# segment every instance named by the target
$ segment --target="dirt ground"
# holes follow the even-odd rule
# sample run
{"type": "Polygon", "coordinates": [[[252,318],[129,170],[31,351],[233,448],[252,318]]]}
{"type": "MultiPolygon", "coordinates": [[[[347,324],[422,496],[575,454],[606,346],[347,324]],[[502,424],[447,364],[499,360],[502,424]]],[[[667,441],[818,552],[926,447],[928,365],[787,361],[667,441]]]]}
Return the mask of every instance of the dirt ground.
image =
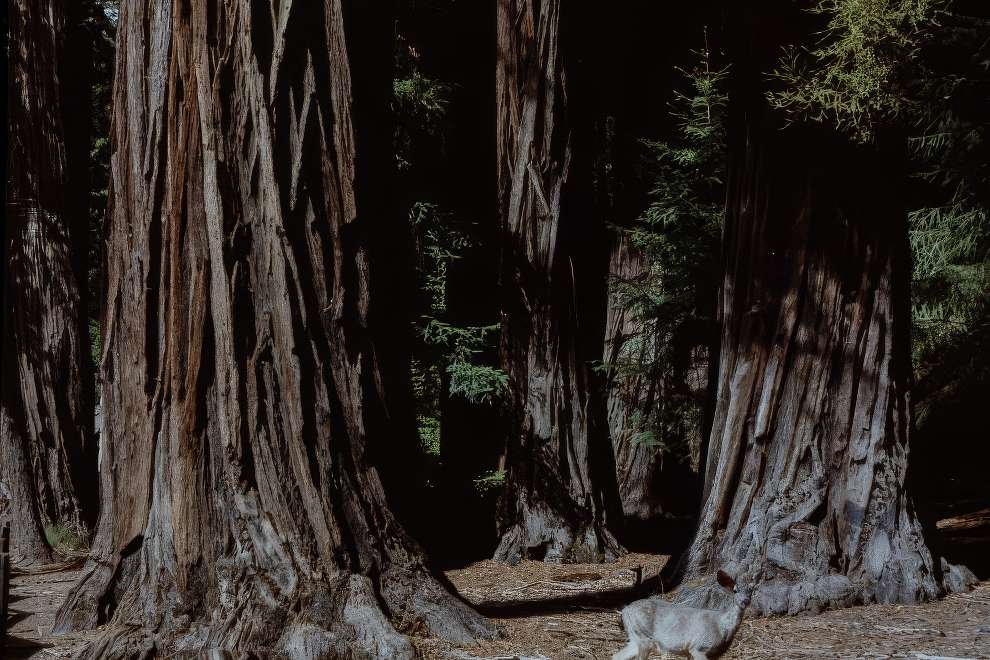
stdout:
{"type": "MultiPolygon", "coordinates": [[[[939,602],[916,606],[874,605],[808,616],[744,620],[733,646],[723,658],[750,659],[824,658],[920,658],[935,659],[990,658],[990,583],[982,583],[978,589],[968,594],[950,596],[939,602]]],[[[506,635],[503,639],[475,647],[455,649],[435,640],[423,640],[419,646],[425,658],[494,658],[607,659],[626,642],[616,610],[585,610],[561,614],[495,620],[506,635]]]]}
{"type": "Polygon", "coordinates": [[[97,635],[89,632],[53,637],[51,631],[54,615],[69,590],[78,577],[81,566],[81,559],[40,569],[27,569],[15,572],[12,581],[7,655],[11,660],[23,658],[70,658],[97,635]]]}
{"type": "Polygon", "coordinates": [[[582,596],[631,588],[636,584],[638,578],[645,581],[657,577],[668,559],[668,555],[628,553],[612,564],[578,564],[556,565],[533,561],[523,561],[515,566],[509,566],[490,560],[476,562],[464,568],[446,571],[445,575],[463,598],[480,609],[497,604],[509,604],[523,606],[538,603],[549,605],[578,595],[582,596]]]}
{"type": "MultiPolygon", "coordinates": [[[[983,582],[972,592],[950,596],[940,601],[916,606],[874,605],[799,617],[744,620],[730,653],[723,657],[744,659],[827,658],[915,658],[940,659],[990,658],[990,582],[983,582]]],[[[438,640],[416,639],[417,647],[424,658],[487,659],[499,658],[606,659],[626,642],[617,609],[586,607],[524,617],[494,619],[504,635],[498,641],[458,649],[438,640]]],[[[617,564],[550,566],[536,562],[524,562],[516,567],[503,567],[487,561],[447,573],[450,580],[470,601],[503,597],[544,597],[555,590],[583,589],[600,580],[599,589],[633,582],[633,568],[643,566],[644,579],[663,567],[664,555],[629,555],[617,564]]],[[[61,637],[49,635],[53,614],[78,574],[78,564],[15,576],[12,589],[14,617],[11,632],[15,639],[8,658],[70,658],[98,633],[94,631],[61,637]]]]}

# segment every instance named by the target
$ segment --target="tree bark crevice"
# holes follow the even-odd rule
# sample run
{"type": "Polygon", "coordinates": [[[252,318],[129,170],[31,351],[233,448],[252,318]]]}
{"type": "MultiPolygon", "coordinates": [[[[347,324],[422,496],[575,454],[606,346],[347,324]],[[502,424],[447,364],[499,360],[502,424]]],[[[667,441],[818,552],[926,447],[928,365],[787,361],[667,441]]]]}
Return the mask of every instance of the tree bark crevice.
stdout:
{"type": "Polygon", "coordinates": [[[431,634],[462,643],[494,635],[494,627],[442,587],[428,571],[421,551],[391,513],[371,450],[376,443],[415,441],[400,412],[407,402],[388,386],[392,355],[377,348],[394,329],[376,326],[393,282],[368,257],[402,225],[368,182],[387,188],[392,159],[375,146],[378,132],[388,134],[387,109],[392,49],[367,47],[388,42],[392,24],[387,12],[369,12],[348,1],[283,2],[272,16],[245,0],[218,6],[204,0],[142,0],[121,6],[114,106],[113,202],[107,256],[110,291],[104,359],[103,511],[90,562],[56,618],[59,631],[111,624],[88,657],[128,657],[146,648],[162,654],[196,654],[212,649],[334,658],[358,652],[374,658],[413,657],[409,634],[431,634]],[[357,106],[373,108],[356,123],[357,106]]]}
{"type": "Polygon", "coordinates": [[[622,520],[600,382],[591,365],[603,357],[607,254],[603,248],[604,224],[593,217],[591,187],[592,163],[587,152],[592,122],[578,113],[578,62],[580,9],[555,0],[500,0],[497,7],[498,51],[496,78],[498,191],[503,246],[501,280],[503,294],[501,360],[509,380],[512,417],[505,455],[506,485],[499,516],[500,542],[494,558],[513,564],[526,557],[552,562],[613,561],[623,550],[608,527],[622,520]]]}
{"type": "Polygon", "coordinates": [[[884,171],[879,151],[853,147],[812,128],[774,129],[771,117],[749,114],[744,145],[731,173],[726,236],[725,280],[720,302],[723,325],[717,404],[707,468],[705,501],[696,538],[683,560],[682,601],[717,603],[720,592],[706,585],[706,576],[722,567],[755,584],[752,609],[759,614],[783,614],[870,602],[914,602],[940,594],[936,572],[905,488],[909,410],[905,344],[896,337],[907,329],[898,319],[898,278],[907,277],[906,222],[896,202],[896,187],[887,178],[866,191],[867,172],[884,171]],[[839,172],[817,165],[806,154],[828,163],[858,163],[839,172]]]}
{"type": "Polygon", "coordinates": [[[16,562],[46,562],[52,559],[45,531],[66,532],[86,541],[96,516],[96,491],[88,478],[96,472],[96,453],[91,412],[92,389],[85,304],[87,225],[87,153],[79,148],[87,136],[72,133],[88,123],[87,107],[69,109],[70,93],[86,79],[73,60],[87,55],[76,51],[84,46],[76,8],[67,6],[60,0],[18,1],[9,5],[8,110],[10,146],[7,156],[5,251],[7,257],[4,298],[2,410],[0,414],[0,519],[12,522],[12,552],[16,562]]]}

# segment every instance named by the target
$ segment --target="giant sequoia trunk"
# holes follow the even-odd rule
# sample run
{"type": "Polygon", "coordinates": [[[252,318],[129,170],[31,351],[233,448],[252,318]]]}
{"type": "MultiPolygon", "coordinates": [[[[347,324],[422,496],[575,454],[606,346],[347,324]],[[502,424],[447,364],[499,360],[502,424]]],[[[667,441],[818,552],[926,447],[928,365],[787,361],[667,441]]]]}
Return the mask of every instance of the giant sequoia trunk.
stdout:
{"type": "MultiPolygon", "coordinates": [[[[736,68],[729,183],[720,307],[722,338],[716,409],[709,445],[704,500],[697,535],[685,558],[685,595],[703,600],[719,593],[698,585],[720,567],[754,582],[753,610],[757,614],[788,613],[867,602],[913,602],[934,597],[939,592],[933,562],[905,486],[910,422],[909,391],[910,386],[907,228],[900,187],[903,172],[874,147],[853,148],[833,133],[797,126],[782,129],[761,95],[761,72],[774,53],[755,58],[736,68]]],[[[766,48],[755,29],[752,43],[766,48]]]]}
{"type": "Polygon", "coordinates": [[[402,632],[425,632],[463,642],[492,632],[484,620],[444,590],[424,566],[422,553],[393,518],[369,454],[375,444],[412,441],[412,429],[394,423],[406,403],[389,388],[388,294],[398,288],[383,250],[402,219],[388,212],[391,19],[384,7],[340,0],[214,3],[203,0],[137,0],[121,4],[114,99],[112,215],[107,250],[108,294],[103,357],[103,509],[93,554],[58,617],[57,629],[86,628],[112,622],[90,657],[128,657],[149,648],[163,655],[212,649],[303,657],[413,657],[413,648],[402,632]]]}
{"type": "Polygon", "coordinates": [[[612,375],[607,400],[608,423],[615,459],[618,485],[623,515],[629,518],[648,520],[662,513],[663,507],[657,492],[656,479],[661,468],[661,455],[657,448],[636,440],[640,430],[636,423],[637,413],[658,395],[658,381],[641,372],[623,373],[623,362],[630,361],[640,363],[649,360],[654,347],[635,311],[626,303],[623,287],[641,280],[648,270],[647,258],[632,243],[627,231],[618,231],[611,241],[609,268],[609,293],[605,340],[606,362],[612,375]]]}
{"type": "Polygon", "coordinates": [[[59,526],[85,538],[96,516],[96,456],[92,433],[85,305],[81,293],[86,281],[85,265],[87,216],[86,199],[86,164],[76,147],[86,143],[85,122],[73,124],[73,117],[86,112],[73,106],[80,101],[67,91],[77,79],[70,60],[86,54],[66,51],[67,31],[75,29],[62,0],[11,0],[9,5],[8,122],[9,149],[7,157],[5,252],[2,400],[0,407],[0,520],[11,520],[14,558],[27,562],[51,560],[51,553],[44,536],[44,527],[59,526]]]}
{"type": "Polygon", "coordinates": [[[587,135],[592,123],[576,111],[592,101],[580,96],[578,49],[582,44],[576,5],[558,0],[500,0],[498,4],[497,117],[498,187],[503,239],[502,287],[503,291],[502,361],[510,381],[512,417],[506,452],[507,485],[499,521],[501,539],[495,558],[513,563],[526,556],[551,561],[596,561],[615,558],[621,550],[606,526],[619,517],[614,471],[600,389],[590,363],[602,359],[606,257],[603,231],[592,215],[591,166],[587,135]]]}

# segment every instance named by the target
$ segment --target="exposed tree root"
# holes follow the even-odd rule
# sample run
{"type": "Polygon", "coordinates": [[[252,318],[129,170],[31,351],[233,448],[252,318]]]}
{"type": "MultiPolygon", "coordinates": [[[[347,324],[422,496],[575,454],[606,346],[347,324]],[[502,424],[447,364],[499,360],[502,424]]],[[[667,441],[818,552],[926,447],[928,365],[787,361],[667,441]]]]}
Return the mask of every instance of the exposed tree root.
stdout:
{"type": "MultiPolygon", "coordinates": [[[[495,627],[443,589],[435,579],[424,573],[392,570],[377,587],[367,576],[350,574],[327,580],[306,580],[290,593],[277,593],[267,581],[255,575],[227,588],[224,597],[202,617],[191,621],[189,615],[181,613],[178,594],[172,589],[152,595],[137,588],[128,591],[103,635],[83,652],[84,658],[131,658],[149,655],[177,657],[224,653],[234,657],[244,654],[313,658],[363,657],[377,659],[414,657],[414,649],[408,635],[426,635],[458,644],[470,644],[495,637],[495,627]]],[[[73,595],[74,604],[106,601],[89,593],[82,599],[78,590],[73,595]]],[[[91,622],[95,615],[85,612],[69,620],[91,622]]]]}

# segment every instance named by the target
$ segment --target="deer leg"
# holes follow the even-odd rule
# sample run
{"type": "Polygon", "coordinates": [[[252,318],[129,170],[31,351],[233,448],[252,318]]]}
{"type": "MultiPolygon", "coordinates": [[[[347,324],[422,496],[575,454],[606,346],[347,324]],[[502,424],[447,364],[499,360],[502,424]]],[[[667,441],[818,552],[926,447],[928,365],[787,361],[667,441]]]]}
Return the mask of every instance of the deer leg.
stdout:
{"type": "Polygon", "coordinates": [[[640,652],[640,647],[634,640],[630,640],[627,645],[612,656],[612,660],[636,660],[648,657],[640,652]]]}

